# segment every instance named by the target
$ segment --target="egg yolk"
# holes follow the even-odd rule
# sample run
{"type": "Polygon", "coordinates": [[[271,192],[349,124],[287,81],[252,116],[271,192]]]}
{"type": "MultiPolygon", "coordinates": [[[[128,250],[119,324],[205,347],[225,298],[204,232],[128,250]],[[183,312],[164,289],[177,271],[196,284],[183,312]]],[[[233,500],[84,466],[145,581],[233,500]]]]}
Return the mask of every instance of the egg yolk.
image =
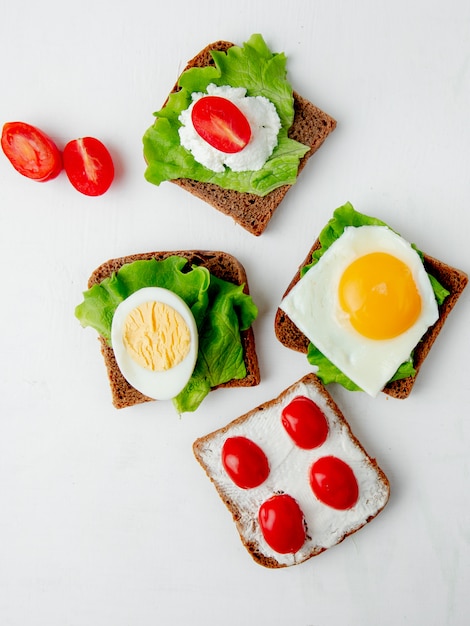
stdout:
{"type": "Polygon", "coordinates": [[[123,327],[123,343],[131,357],[144,368],[154,371],[165,371],[175,366],[183,360],[189,352],[191,339],[189,328],[181,315],[173,307],[161,302],[149,301],[135,308],[128,314],[123,327]]]}
{"type": "Polygon", "coordinates": [[[339,285],[339,300],[341,308],[348,314],[352,326],[362,335],[370,339],[381,340],[394,338],[409,329],[418,318],[421,310],[421,298],[409,267],[405,263],[388,253],[374,252],[358,258],[347,267],[342,276],[339,285]]]}

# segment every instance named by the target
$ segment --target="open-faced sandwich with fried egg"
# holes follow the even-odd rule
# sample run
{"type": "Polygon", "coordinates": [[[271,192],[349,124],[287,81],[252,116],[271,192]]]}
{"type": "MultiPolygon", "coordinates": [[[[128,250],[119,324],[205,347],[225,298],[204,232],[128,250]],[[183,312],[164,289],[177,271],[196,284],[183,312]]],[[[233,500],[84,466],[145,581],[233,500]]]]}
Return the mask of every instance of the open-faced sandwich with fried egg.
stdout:
{"type": "Polygon", "coordinates": [[[336,382],[351,390],[362,390],[374,397],[381,391],[398,398],[406,398],[410,393],[419,370],[447,317],[468,282],[467,274],[427,255],[405,240],[381,220],[359,213],[348,203],[337,210],[317,239],[285,292],[275,317],[276,337],[287,347],[307,354],[308,362],[315,367],[317,375],[325,384],[336,382]]]}
{"type": "Polygon", "coordinates": [[[256,34],[240,47],[225,41],[218,41],[206,47],[188,63],[162,109],[155,113],[155,122],[146,132],[143,139],[146,167],[145,178],[156,186],[165,181],[172,181],[232,218],[252,234],[261,235],[276,209],[308,160],[336,126],[335,120],[295,92],[286,78],[286,58],[284,54],[271,52],[260,34],[256,34]]]}
{"type": "Polygon", "coordinates": [[[114,407],[121,408],[152,400],[172,400],[178,413],[195,411],[210,391],[220,387],[255,386],[260,379],[252,324],[257,316],[257,308],[250,295],[246,273],[241,263],[229,253],[193,250],[143,253],[109,260],[96,269],[90,277],[83,301],[76,308],[75,313],[82,326],[92,326],[98,333],[110,383],[114,407]]]}

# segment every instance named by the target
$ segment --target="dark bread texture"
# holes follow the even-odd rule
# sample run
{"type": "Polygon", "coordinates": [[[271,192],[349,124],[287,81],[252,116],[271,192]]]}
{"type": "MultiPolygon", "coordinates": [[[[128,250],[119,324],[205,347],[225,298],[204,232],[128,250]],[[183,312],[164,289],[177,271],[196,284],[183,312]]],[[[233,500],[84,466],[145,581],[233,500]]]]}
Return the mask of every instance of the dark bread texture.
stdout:
{"type": "MultiPolygon", "coordinates": [[[[383,509],[388,501],[390,493],[389,481],[374,459],[370,457],[353,433],[345,417],[321,381],[313,374],[308,374],[275,397],[234,420],[224,427],[196,440],[193,445],[194,454],[232,516],[243,544],[255,561],[266,568],[281,568],[301,563],[339,543],[374,519],[383,509]],[[366,468],[375,483],[372,487],[361,487],[359,496],[363,504],[366,500],[370,510],[362,510],[354,521],[347,517],[348,511],[337,512],[320,503],[323,515],[328,509],[333,519],[331,529],[335,536],[328,546],[316,535],[315,521],[310,529],[306,519],[307,540],[301,550],[290,556],[277,554],[263,541],[257,518],[258,505],[266,496],[266,492],[278,493],[274,481],[267,486],[264,494],[250,493],[250,497],[244,500],[239,497],[244,490],[232,486],[217,466],[216,458],[220,458],[222,444],[228,436],[243,436],[246,427],[246,436],[250,438],[250,423],[258,422],[258,426],[264,423],[276,421],[280,424],[280,411],[295,395],[305,395],[305,389],[310,390],[312,400],[317,393],[323,400],[330,429],[328,437],[338,437],[337,454],[348,464],[355,455],[356,467],[366,468]],[[267,415],[267,411],[274,409],[278,415],[267,415]],[[347,438],[349,446],[339,444],[347,438]],[[352,448],[355,453],[350,456],[352,448]]],[[[309,473],[295,468],[290,472],[296,482],[307,481],[309,473]]],[[[321,445],[319,449],[301,452],[314,458],[323,456],[321,445]]],[[[273,431],[277,438],[288,436],[284,433],[273,431]]],[[[292,456],[283,449],[284,460],[292,456]]],[[[311,499],[316,500],[312,492],[311,499]]],[[[277,469],[274,462],[272,468],[277,469]]],[[[248,491],[253,492],[260,487],[248,491]]],[[[295,498],[294,493],[289,494],[295,498]]]]}
{"type": "MultiPolygon", "coordinates": [[[[245,293],[249,293],[248,281],[244,267],[236,258],[226,252],[189,250],[191,251],[164,251],[135,254],[109,260],[96,268],[88,280],[88,288],[100,282],[105,278],[116,272],[125,264],[140,260],[147,260],[152,259],[161,260],[175,255],[188,259],[188,268],[193,265],[204,266],[215,276],[238,285],[245,285],[244,289],[245,293]]],[[[138,391],[126,381],[117,365],[113,351],[104,338],[100,336],[101,349],[107,370],[112,396],[113,405],[118,409],[153,400],[138,391]]],[[[253,329],[251,328],[241,332],[241,337],[244,353],[244,358],[247,374],[243,379],[233,380],[213,388],[224,387],[247,387],[259,384],[260,376],[253,329]]]]}
{"type": "MultiPolygon", "coordinates": [[[[171,181],[228,216],[232,217],[237,223],[255,236],[261,235],[267,226],[273,214],[292,185],[285,185],[262,197],[255,194],[238,192],[233,190],[227,190],[210,183],[203,183],[190,179],[180,178],[171,181]]],[[[336,127],[336,121],[307,100],[303,98],[294,91],[294,121],[289,133],[289,137],[309,146],[309,150],[300,161],[298,171],[300,173],[307,161],[318,149],[327,137],[336,127]]],[[[235,44],[225,41],[218,41],[209,45],[197,54],[187,65],[184,71],[194,67],[202,67],[214,64],[211,54],[212,49],[224,52],[235,44]]],[[[176,84],[173,91],[178,89],[176,84]]]]}
{"type": "MultiPolygon", "coordinates": [[[[388,395],[400,399],[406,399],[411,392],[420,369],[432,346],[440,332],[447,318],[468,282],[467,274],[432,257],[424,254],[424,265],[429,274],[433,275],[450,293],[443,303],[439,308],[439,318],[434,325],[429,328],[415,349],[413,361],[416,372],[415,376],[411,376],[403,379],[390,382],[384,387],[383,392],[388,395]]],[[[285,312],[278,308],[275,317],[274,325],[276,336],[281,343],[289,348],[306,354],[308,349],[309,341],[305,336],[295,325],[285,312]]],[[[313,252],[321,246],[318,238],[297,271],[288,287],[283,295],[284,298],[300,279],[300,270],[311,262],[313,252]]]]}

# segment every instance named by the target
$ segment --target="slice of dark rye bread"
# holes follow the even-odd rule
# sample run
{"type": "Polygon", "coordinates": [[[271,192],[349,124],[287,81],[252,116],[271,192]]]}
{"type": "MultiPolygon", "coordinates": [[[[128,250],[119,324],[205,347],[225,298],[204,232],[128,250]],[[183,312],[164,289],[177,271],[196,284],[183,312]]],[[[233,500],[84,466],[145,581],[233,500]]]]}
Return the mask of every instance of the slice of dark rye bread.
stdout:
{"type": "MultiPolygon", "coordinates": [[[[203,183],[190,179],[181,178],[171,181],[228,216],[232,217],[237,223],[255,236],[261,235],[267,226],[273,214],[292,185],[285,185],[262,197],[255,194],[238,192],[233,190],[227,190],[210,183],[203,183]]],[[[310,146],[309,150],[300,161],[298,171],[300,173],[307,161],[318,149],[327,137],[336,127],[336,121],[307,100],[302,97],[294,91],[294,119],[293,124],[288,133],[289,137],[303,144],[310,146]]],[[[217,41],[207,46],[194,57],[187,65],[184,71],[194,67],[202,67],[214,64],[211,54],[212,49],[224,52],[235,44],[225,41],[217,41]]],[[[178,90],[177,84],[172,91],[178,90]]]]}
{"type": "MultiPolygon", "coordinates": [[[[188,260],[188,269],[193,265],[206,267],[210,273],[219,278],[238,285],[244,284],[244,292],[249,294],[249,288],[246,273],[242,264],[234,257],[226,252],[214,251],[184,250],[186,251],[161,251],[135,254],[109,260],[98,267],[91,275],[88,282],[88,289],[120,269],[123,265],[139,260],[162,260],[172,256],[179,256],[188,260]]],[[[100,335],[101,350],[105,363],[111,389],[113,405],[118,409],[153,400],[131,386],[123,376],[116,362],[113,350],[100,335]]],[[[241,332],[241,338],[247,375],[242,379],[232,380],[213,388],[224,387],[248,387],[258,385],[260,381],[260,376],[253,329],[251,328],[241,332]]]]}
{"type": "Polygon", "coordinates": [[[374,519],[384,508],[390,498],[390,485],[387,477],[377,463],[366,451],[352,431],[348,421],[318,377],[311,372],[284,390],[275,398],[263,403],[219,429],[193,442],[193,453],[231,514],[243,544],[257,564],[269,568],[280,568],[299,564],[338,544],[374,519]],[[267,545],[262,536],[257,517],[257,513],[262,502],[273,495],[285,492],[287,480],[292,481],[289,495],[298,501],[305,516],[306,542],[295,554],[278,554],[267,545]],[[356,505],[347,510],[335,510],[316,500],[308,486],[302,485],[302,481],[308,481],[309,468],[314,461],[326,455],[337,455],[353,469],[359,484],[359,499],[356,505]],[[247,490],[240,489],[233,484],[223,468],[221,457],[222,447],[227,437],[245,436],[255,441],[267,455],[270,468],[268,478],[258,487],[247,490]],[[281,411],[291,400],[299,395],[309,397],[320,407],[328,422],[329,432],[325,442],[312,450],[299,450],[289,439],[281,423],[281,411]],[[286,465],[293,462],[295,466],[290,469],[286,465]]]}
{"type": "MultiPolygon", "coordinates": [[[[439,319],[426,332],[415,349],[413,361],[416,372],[415,376],[411,376],[400,380],[389,382],[382,391],[389,396],[401,399],[407,398],[411,392],[420,369],[433,344],[440,332],[449,314],[453,308],[468,282],[468,275],[464,272],[448,265],[424,253],[424,265],[428,273],[435,277],[450,293],[439,308],[439,319]]],[[[281,343],[289,348],[306,354],[308,349],[309,341],[305,335],[300,331],[284,311],[278,308],[276,312],[274,324],[276,336],[281,343]]],[[[320,243],[317,239],[283,295],[284,298],[300,279],[300,272],[303,267],[311,263],[313,252],[320,247],[320,243]]]]}

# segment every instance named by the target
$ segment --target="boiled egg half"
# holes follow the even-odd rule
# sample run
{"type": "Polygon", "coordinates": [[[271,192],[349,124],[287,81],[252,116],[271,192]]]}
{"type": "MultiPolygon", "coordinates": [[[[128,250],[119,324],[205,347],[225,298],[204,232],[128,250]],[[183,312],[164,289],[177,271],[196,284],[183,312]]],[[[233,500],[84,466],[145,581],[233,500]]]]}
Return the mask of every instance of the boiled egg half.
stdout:
{"type": "Polygon", "coordinates": [[[439,314],[432,286],[419,255],[407,241],[387,227],[371,225],[358,227],[347,227],[344,232],[325,252],[318,262],[312,266],[281,302],[280,307],[312,343],[337,367],[357,385],[371,396],[376,396],[393,376],[401,364],[409,359],[413,350],[428,328],[437,321],[439,314]]]}
{"type": "Polygon", "coordinates": [[[195,319],[190,309],[184,301],[172,291],[157,287],[146,287],[135,292],[119,304],[113,316],[111,332],[111,341],[117,364],[125,379],[136,389],[152,399],[163,400],[174,398],[185,387],[193,372],[196,363],[198,351],[198,334],[195,319]]]}

